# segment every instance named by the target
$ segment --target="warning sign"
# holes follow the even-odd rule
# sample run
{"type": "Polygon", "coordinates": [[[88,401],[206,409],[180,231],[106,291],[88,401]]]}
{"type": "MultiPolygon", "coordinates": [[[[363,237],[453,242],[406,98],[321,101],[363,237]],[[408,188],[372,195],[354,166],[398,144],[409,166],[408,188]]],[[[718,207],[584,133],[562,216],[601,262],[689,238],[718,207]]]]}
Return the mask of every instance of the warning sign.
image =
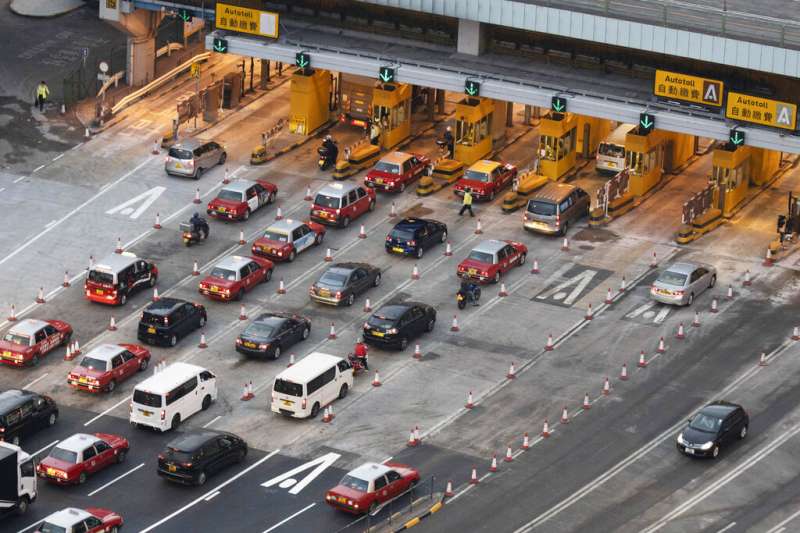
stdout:
{"type": "Polygon", "coordinates": [[[216,29],[227,30],[263,36],[273,38],[278,38],[278,13],[270,12],[220,3],[216,3],[216,29]]]}
{"type": "Polygon", "coordinates": [[[726,117],[731,119],[790,130],[796,130],[797,110],[797,104],[785,102],[734,92],[729,92],[727,98],[726,117]]]}
{"type": "Polygon", "coordinates": [[[653,92],[656,96],[701,104],[721,107],[724,87],[723,82],[669,71],[656,70],[653,92]]]}

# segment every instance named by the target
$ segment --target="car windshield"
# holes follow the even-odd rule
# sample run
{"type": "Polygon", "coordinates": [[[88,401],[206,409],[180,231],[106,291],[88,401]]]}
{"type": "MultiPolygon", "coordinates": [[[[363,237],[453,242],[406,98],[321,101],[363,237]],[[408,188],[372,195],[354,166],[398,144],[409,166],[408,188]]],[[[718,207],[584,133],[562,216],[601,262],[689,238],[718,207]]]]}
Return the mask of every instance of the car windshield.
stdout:
{"type": "Polygon", "coordinates": [[[210,274],[211,277],[220,278],[230,281],[236,281],[236,272],[233,270],[226,269],[218,267],[215,267],[210,274]]]}
{"type": "Polygon", "coordinates": [[[493,262],[493,255],[489,253],[474,250],[469,253],[468,259],[483,263],[492,264],[493,262]]]}
{"type": "Polygon", "coordinates": [[[348,276],[344,274],[335,272],[326,272],[320,277],[319,283],[331,286],[339,287],[344,286],[347,280],[348,276]]]}
{"type": "Polygon", "coordinates": [[[106,361],[87,356],[83,358],[80,362],[80,366],[86,368],[96,370],[106,371],[106,361]]]}
{"type": "Polygon", "coordinates": [[[223,189],[218,193],[217,197],[218,199],[239,202],[243,201],[242,200],[242,193],[238,191],[235,191],[223,189]]]}
{"type": "Polygon", "coordinates": [[[537,215],[548,216],[552,216],[556,215],[556,204],[550,202],[531,200],[528,204],[527,211],[537,215]]]}
{"type": "Polygon", "coordinates": [[[657,281],[664,284],[676,286],[683,287],[687,279],[687,275],[685,274],[667,270],[663,272],[658,278],[657,281]]]}
{"type": "Polygon", "coordinates": [[[55,525],[46,521],[41,524],[37,528],[34,533],[67,533],[67,529],[63,527],[55,525]]]}
{"type": "Polygon", "coordinates": [[[172,158],[186,160],[192,159],[193,157],[192,151],[184,149],[178,148],[172,147],[174,148],[170,148],[168,155],[172,158]]]}
{"type": "Polygon", "coordinates": [[[288,234],[272,230],[266,230],[263,236],[266,239],[285,243],[288,242],[288,234]]]}
{"type": "Polygon", "coordinates": [[[89,281],[97,283],[113,285],[113,276],[111,273],[103,272],[95,270],[90,270],[87,277],[89,281]]]}
{"type": "Polygon", "coordinates": [[[464,177],[465,179],[488,183],[490,181],[490,177],[488,173],[471,170],[466,170],[464,177]]]}
{"type": "Polygon", "coordinates": [[[276,328],[272,325],[263,323],[253,323],[246,327],[242,334],[242,337],[271,338],[276,328]]]}
{"type": "Polygon", "coordinates": [[[162,398],[160,395],[136,389],[135,388],[133,395],[133,402],[138,404],[145,405],[151,407],[161,407],[162,403],[162,398]]]}
{"type": "Polygon", "coordinates": [[[345,487],[366,493],[368,490],[369,485],[368,481],[361,479],[355,477],[348,474],[341,479],[340,484],[345,487]]]}
{"type": "Polygon", "coordinates": [[[411,230],[406,230],[394,229],[391,233],[391,237],[398,240],[403,241],[414,240],[414,232],[411,230]]]}
{"type": "Polygon", "coordinates": [[[624,146],[617,145],[608,143],[601,143],[598,148],[598,154],[610,157],[619,158],[625,158],[625,150],[624,146]]]}
{"type": "Polygon", "coordinates": [[[73,464],[77,463],[77,452],[66,450],[62,448],[56,447],[51,450],[48,457],[68,463],[73,464]]]}
{"type": "Polygon", "coordinates": [[[30,338],[28,336],[14,333],[9,331],[3,338],[3,340],[11,343],[16,345],[25,346],[29,346],[29,342],[30,338]]]}
{"type": "Polygon", "coordinates": [[[280,393],[292,396],[298,397],[302,396],[303,392],[303,385],[280,379],[276,379],[274,385],[274,391],[280,393]]]}
{"type": "Polygon", "coordinates": [[[713,433],[717,432],[722,422],[720,418],[702,413],[700,413],[693,418],[690,424],[690,428],[706,432],[713,433]]]}
{"type": "Polygon", "coordinates": [[[377,171],[396,175],[400,174],[400,168],[398,164],[390,163],[382,161],[379,161],[374,168],[377,171]]]}
{"type": "Polygon", "coordinates": [[[394,319],[390,319],[380,315],[375,314],[371,316],[368,320],[368,324],[375,327],[386,328],[392,327],[394,324],[394,319]]]}
{"type": "Polygon", "coordinates": [[[338,197],[329,196],[324,194],[317,194],[317,195],[313,203],[318,206],[330,208],[340,208],[340,198],[338,197]]]}

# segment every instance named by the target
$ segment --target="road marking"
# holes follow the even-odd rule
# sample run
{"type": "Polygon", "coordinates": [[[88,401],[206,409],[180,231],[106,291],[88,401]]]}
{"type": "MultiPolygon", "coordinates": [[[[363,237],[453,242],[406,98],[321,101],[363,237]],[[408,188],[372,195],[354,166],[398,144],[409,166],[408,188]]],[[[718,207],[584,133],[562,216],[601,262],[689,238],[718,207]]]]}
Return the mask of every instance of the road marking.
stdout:
{"type": "Polygon", "coordinates": [[[67,150],[67,152],[74,150],[78,148],[84,144],[84,142],[81,142],[67,150]]]}
{"type": "Polygon", "coordinates": [[[84,422],[84,427],[86,427],[103,416],[107,414],[115,409],[124,403],[130,401],[129,397],[124,398],[114,405],[96,416],[85,423],[84,422]]]}
{"type": "Polygon", "coordinates": [[[14,180],[13,183],[18,183],[26,178],[28,176],[20,176],[20,177],[14,180]]]}
{"type": "Polygon", "coordinates": [[[599,273],[595,270],[587,269],[574,276],[537,295],[536,298],[540,300],[551,298],[569,306],[573,305],[575,301],[579,298],[593,279],[599,273]],[[569,294],[565,294],[565,288],[574,287],[569,294]]]}
{"type": "Polygon", "coordinates": [[[235,475],[208,492],[189,503],[153,524],[142,530],[138,533],[146,533],[154,529],[178,515],[194,506],[205,499],[211,494],[220,490],[234,481],[260,465],[278,453],[279,453],[279,450],[275,450],[245,469],[235,475]]]}
{"type": "Polygon", "coordinates": [[[44,164],[37,167],[33,170],[33,173],[35,173],[39,171],[40,170],[46,166],[44,164]]]}
{"type": "Polygon", "coordinates": [[[116,482],[134,472],[143,467],[146,463],[142,463],[113,479],[100,487],[89,493],[87,496],[91,497],[92,496],[106,488],[116,482]]]}
{"type": "Polygon", "coordinates": [[[221,415],[218,415],[210,421],[209,422],[202,426],[202,428],[206,428],[210,426],[215,423],[215,422],[221,418],[221,415]]]}
{"type": "Polygon", "coordinates": [[[53,446],[59,442],[61,441],[57,440],[56,440],[37,451],[32,454],[30,454],[34,457],[53,446]]]}
{"type": "Polygon", "coordinates": [[[299,494],[304,488],[331,466],[342,456],[334,452],[330,452],[318,458],[300,465],[292,469],[261,484],[262,487],[269,488],[277,485],[281,488],[285,489],[291,487],[289,493],[295,495],[299,494]],[[299,482],[292,477],[313,467],[316,467],[299,482]]]}
{"type": "Polygon", "coordinates": [[[385,464],[392,460],[393,458],[393,456],[390,456],[382,461],[381,464],[385,464]]]}
{"type": "Polygon", "coordinates": [[[209,497],[204,498],[204,501],[208,502],[217,496],[221,494],[221,491],[217,491],[207,496],[209,497]]]}
{"type": "Polygon", "coordinates": [[[65,153],[61,153],[52,159],[52,161],[56,161],[61,158],[65,155],[65,153]]]}
{"type": "Polygon", "coordinates": [[[754,466],[791,438],[800,432],[800,424],[795,424],[791,429],[786,431],[771,441],[757,452],[736,466],[722,477],[715,481],[664,516],[661,520],[645,529],[640,533],[656,533],[671,521],[679,517],[692,508],[754,466]]]}
{"type": "Polygon", "coordinates": [[[157,186],[108,210],[104,213],[111,215],[118,213],[118,212],[124,216],[130,216],[131,219],[136,219],[148,208],[166,191],[166,187],[161,186],[157,186]],[[138,208],[134,209],[135,204],[141,204],[138,208]]]}
{"type": "Polygon", "coordinates": [[[721,529],[716,532],[718,533],[723,533],[734,527],[737,523],[735,522],[731,522],[730,524],[721,529]]]}
{"type": "Polygon", "coordinates": [[[766,533],[781,533],[785,530],[784,526],[799,516],[800,516],[800,509],[779,523],[766,533]]]}
{"type": "Polygon", "coordinates": [[[57,220],[53,220],[51,221],[44,226],[47,228],[48,228],[56,224],[57,220]]]}
{"type": "Polygon", "coordinates": [[[627,318],[635,318],[642,314],[646,311],[654,306],[655,302],[651,300],[642,305],[626,315],[624,316],[627,318]]]}
{"type": "Polygon", "coordinates": [[[658,324],[662,324],[665,319],[668,315],[670,311],[670,307],[664,306],[662,308],[657,314],[653,320],[654,323],[658,324]]]}
{"type": "Polygon", "coordinates": [[[299,511],[291,515],[285,519],[271,527],[265,530],[263,533],[268,533],[276,529],[306,511],[310,509],[316,505],[316,503],[312,503],[307,506],[299,511]]]}
{"type": "Polygon", "coordinates": [[[35,384],[46,377],[49,373],[50,372],[45,372],[44,374],[37,378],[32,381],[23,387],[23,389],[28,389],[35,384]]]}

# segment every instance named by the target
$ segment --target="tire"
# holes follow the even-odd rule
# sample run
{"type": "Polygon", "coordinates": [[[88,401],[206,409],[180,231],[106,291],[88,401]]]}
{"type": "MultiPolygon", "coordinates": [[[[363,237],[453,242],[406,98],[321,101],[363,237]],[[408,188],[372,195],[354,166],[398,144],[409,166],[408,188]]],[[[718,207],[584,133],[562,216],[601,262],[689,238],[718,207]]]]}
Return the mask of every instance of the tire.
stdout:
{"type": "Polygon", "coordinates": [[[276,346],[273,351],[272,358],[275,360],[279,359],[281,355],[281,351],[280,346],[276,346]]]}
{"type": "Polygon", "coordinates": [[[249,219],[251,212],[249,208],[247,208],[242,217],[243,221],[247,221],[249,219]]]}
{"type": "Polygon", "coordinates": [[[124,306],[127,302],[127,294],[123,292],[120,296],[119,300],[119,304],[120,306],[124,306]]]}
{"type": "Polygon", "coordinates": [[[151,275],[150,278],[149,282],[149,286],[152,288],[156,285],[157,279],[157,277],[151,275]]]}
{"type": "Polygon", "coordinates": [[[65,335],[60,344],[60,346],[64,346],[68,344],[71,338],[72,334],[73,333],[69,333],[65,335]]]}
{"type": "Polygon", "coordinates": [[[432,332],[434,330],[435,326],[435,319],[430,319],[426,327],[426,331],[428,332],[432,332]]]}
{"type": "Polygon", "coordinates": [[[405,190],[406,185],[404,184],[406,183],[402,182],[401,183],[398,190],[399,193],[403,193],[405,190]]]}
{"type": "Polygon", "coordinates": [[[322,244],[324,237],[325,234],[323,233],[319,233],[315,235],[314,245],[317,246],[321,244],[322,244]]]}
{"type": "Polygon", "coordinates": [[[691,306],[693,304],[694,298],[694,293],[690,293],[687,303],[687,306],[691,306]]]}
{"type": "Polygon", "coordinates": [[[173,416],[171,423],[170,429],[175,430],[179,427],[181,423],[181,419],[180,414],[177,414],[173,416]]]}
{"type": "Polygon", "coordinates": [[[400,340],[400,349],[401,351],[406,349],[408,346],[408,338],[404,337],[400,340]]]}
{"type": "Polygon", "coordinates": [[[341,224],[342,228],[346,228],[349,226],[350,222],[350,218],[346,216],[342,219],[342,220],[341,224]]]}
{"type": "Polygon", "coordinates": [[[211,395],[207,395],[203,398],[201,406],[202,410],[207,410],[210,406],[212,402],[211,395]]]}
{"type": "Polygon", "coordinates": [[[447,239],[448,235],[446,231],[445,230],[442,234],[441,240],[440,242],[444,244],[446,244],[447,239]]]}
{"type": "Polygon", "coordinates": [[[109,533],[118,533],[119,531],[118,527],[116,526],[115,526],[110,529],[112,530],[109,530],[109,533]]]}
{"type": "Polygon", "coordinates": [[[117,455],[116,457],[116,461],[118,464],[124,462],[125,459],[127,454],[127,450],[120,450],[117,455]]]}
{"type": "Polygon", "coordinates": [[[271,204],[274,203],[276,196],[275,192],[270,192],[268,195],[267,200],[267,204],[271,204]]]}
{"type": "Polygon", "coordinates": [[[39,365],[40,359],[38,355],[34,355],[31,359],[30,361],[30,365],[31,367],[35,367],[39,365]]]}
{"type": "Polygon", "coordinates": [[[225,152],[223,152],[220,157],[219,160],[218,164],[221,165],[222,165],[226,162],[227,158],[227,153],[225,152]]]}
{"type": "Polygon", "coordinates": [[[201,486],[205,484],[207,480],[207,476],[205,472],[206,471],[201,471],[196,477],[193,483],[197,486],[201,486]]]}
{"type": "Polygon", "coordinates": [[[747,425],[743,425],[739,433],[738,438],[739,440],[743,440],[747,435],[748,431],[748,427],[747,425]]]}
{"type": "Polygon", "coordinates": [[[116,388],[116,380],[112,379],[108,384],[106,387],[106,390],[109,394],[113,392],[116,388]]]}
{"type": "Polygon", "coordinates": [[[305,340],[309,337],[310,333],[310,329],[309,327],[305,327],[302,334],[302,339],[305,340]]]}
{"type": "Polygon", "coordinates": [[[312,407],[311,413],[310,414],[310,418],[315,418],[319,414],[320,406],[318,402],[316,402],[312,407]]]}
{"type": "Polygon", "coordinates": [[[139,371],[145,371],[147,368],[149,364],[149,359],[145,358],[141,360],[139,366],[139,371]]]}
{"type": "Polygon", "coordinates": [[[501,276],[499,270],[495,275],[493,279],[494,284],[495,283],[499,283],[501,278],[501,276]]]}
{"type": "Polygon", "coordinates": [[[235,460],[236,463],[240,463],[243,462],[246,456],[246,451],[240,449],[237,453],[235,460]]]}
{"type": "Polygon", "coordinates": [[[422,259],[422,258],[424,254],[424,250],[421,246],[417,248],[416,257],[418,259],[422,259]]]}
{"type": "Polygon", "coordinates": [[[340,389],[338,397],[339,399],[343,399],[347,396],[349,389],[348,385],[345,382],[340,388],[340,389]]]}
{"type": "Polygon", "coordinates": [[[466,299],[464,299],[457,302],[458,309],[462,310],[465,309],[466,305],[466,299]]]}
{"type": "Polygon", "coordinates": [[[242,300],[244,296],[244,292],[245,292],[243,288],[239,288],[241,289],[237,292],[236,300],[239,301],[241,301],[242,300]]]}
{"type": "Polygon", "coordinates": [[[713,288],[715,286],[716,282],[716,275],[712,275],[709,285],[709,288],[713,288]]]}
{"type": "Polygon", "coordinates": [[[719,455],[719,451],[720,451],[719,445],[715,445],[712,450],[712,458],[716,459],[719,455]]]}
{"type": "Polygon", "coordinates": [[[49,415],[47,422],[48,426],[54,426],[58,419],[58,413],[54,412],[49,415]]]}
{"type": "Polygon", "coordinates": [[[352,306],[354,302],[354,295],[352,292],[348,297],[346,301],[346,305],[348,306],[352,306]]]}
{"type": "Polygon", "coordinates": [[[177,337],[176,335],[172,335],[169,340],[169,345],[172,347],[176,346],[178,341],[177,337]]]}
{"type": "Polygon", "coordinates": [[[199,167],[196,172],[194,178],[195,180],[199,180],[202,176],[204,169],[201,167],[199,167]]]}
{"type": "Polygon", "coordinates": [[[296,256],[296,252],[293,250],[289,253],[288,260],[289,262],[293,262],[295,260],[296,256]]]}
{"type": "Polygon", "coordinates": [[[201,315],[199,319],[199,320],[198,324],[200,328],[204,327],[206,324],[206,317],[203,315],[201,315]]]}
{"type": "Polygon", "coordinates": [[[368,210],[371,212],[375,210],[376,204],[374,200],[369,203],[368,210]]]}
{"type": "Polygon", "coordinates": [[[19,501],[15,510],[15,515],[21,516],[27,513],[29,505],[29,502],[27,496],[23,496],[19,501]]]}
{"type": "Polygon", "coordinates": [[[381,283],[382,279],[382,275],[379,273],[378,273],[375,278],[373,282],[373,286],[376,287],[378,287],[381,283]]]}
{"type": "Polygon", "coordinates": [[[78,484],[81,485],[85,484],[85,483],[87,480],[87,476],[85,472],[81,472],[78,479],[78,484]]]}
{"type": "Polygon", "coordinates": [[[11,444],[16,445],[14,446],[19,446],[20,442],[19,436],[17,436],[15,435],[11,440],[11,444]]]}
{"type": "Polygon", "coordinates": [[[272,277],[273,273],[273,269],[269,269],[265,274],[264,278],[262,279],[262,283],[266,283],[270,281],[272,277]]]}
{"type": "Polygon", "coordinates": [[[520,255],[519,263],[518,263],[520,266],[525,264],[526,260],[526,254],[524,253],[520,255]]]}

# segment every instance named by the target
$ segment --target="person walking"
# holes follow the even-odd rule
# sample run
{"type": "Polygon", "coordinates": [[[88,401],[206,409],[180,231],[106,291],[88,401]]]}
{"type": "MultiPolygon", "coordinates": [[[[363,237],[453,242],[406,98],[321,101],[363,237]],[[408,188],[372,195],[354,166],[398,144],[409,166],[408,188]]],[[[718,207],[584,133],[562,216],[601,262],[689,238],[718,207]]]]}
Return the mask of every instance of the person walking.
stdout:
{"type": "Polygon", "coordinates": [[[381,127],[379,123],[379,120],[373,120],[371,125],[370,132],[370,141],[372,145],[380,145],[381,127]]]}
{"type": "Polygon", "coordinates": [[[41,81],[36,90],[36,103],[38,106],[40,112],[43,112],[44,105],[49,96],[49,89],[45,81],[41,81]]]}
{"type": "Polygon", "coordinates": [[[462,206],[459,212],[459,216],[463,216],[464,211],[468,210],[471,217],[475,217],[472,208],[472,204],[473,200],[471,192],[469,188],[464,191],[463,200],[462,206]]]}

